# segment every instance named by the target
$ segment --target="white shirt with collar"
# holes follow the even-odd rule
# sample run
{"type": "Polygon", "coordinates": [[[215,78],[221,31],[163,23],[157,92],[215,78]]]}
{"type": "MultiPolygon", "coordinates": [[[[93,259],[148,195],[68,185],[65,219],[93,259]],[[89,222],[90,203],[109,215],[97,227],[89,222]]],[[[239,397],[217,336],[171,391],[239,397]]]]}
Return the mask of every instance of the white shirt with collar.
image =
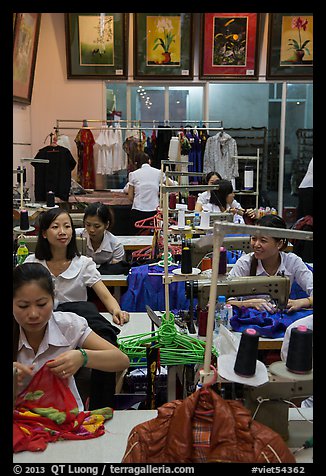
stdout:
{"type": "MultiPolygon", "coordinates": [[[[159,188],[161,181],[161,171],[147,164],[143,164],[139,169],[129,173],[128,183],[134,187],[134,198],[132,208],[141,211],[152,211],[156,210],[159,204],[159,188]]],[[[163,175],[163,181],[165,181],[165,175],[163,175]]]]}
{"type": "MultiPolygon", "coordinates": [[[[291,287],[295,280],[299,286],[310,296],[313,294],[313,274],[305,264],[301,258],[292,252],[287,253],[280,251],[281,263],[275,275],[279,273],[289,277],[291,287]]],[[[229,276],[232,280],[232,277],[243,277],[250,276],[250,269],[253,252],[243,255],[238,259],[230,271],[229,276]]],[[[262,264],[261,260],[258,260],[256,275],[259,276],[269,276],[262,264]]],[[[249,296],[245,297],[249,299],[249,296]]]]}
{"type": "MultiPolygon", "coordinates": [[[[26,338],[24,330],[20,327],[20,335],[18,347],[17,361],[28,366],[34,364],[33,375],[48,361],[54,359],[66,351],[82,347],[84,342],[92,331],[85,318],[71,312],[67,312],[55,311],[52,315],[49,321],[42,341],[36,354],[28,342],[26,338]]],[[[84,409],[83,404],[76,385],[74,377],[68,378],[68,385],[76,399],[79,411],[84,409]]],[[[28,385],[32,378],[29,376],[24,379],[22,390],[28,385]]]]}
{"type": "Polygon", "coordinates": [[[86,238],[86,256],[91,257],[98,266],[104,263],[110,264],[113,260],[121,261],[125,258],[125,254],[123,245],[119,241],[119,239],[107,230],[104,233],[103,239],[100,245],[96,251],[94,251],[89,234],[84,228],[77,228],[75,231],[77,236],[81,236],[86,238]]]}
{"type": "MultiPolygon", "coordinates": [[[[79,301],[87,301],[87,287],[92,287],[94,284],[102,279],[100,274],[96,267],[96,265],[92,258],[83,255],[79,256],[75,256],[72,260],[69,267],[63,272],[56,277],[51,272],[55,286],[55,308],[61,303],[79,301]]],[[[39,262],[50,271],[46,263],[46,260],[38,260],[35,256],[35,254],[31,254],[26,258],[25,262],[39,262]]]]}
{"type": "MultiPolygon", "coordinates": [[[[199,203],[202,205],[203,211],[215,213],[220,213],[221,211],[220,207],[217,205],[210,203],[210,195],[211,195],[210,191],[205,191],[205,192],[198,194],[197,201],[199,203]]],[[[227,206],[226,210],[229,210],[231,208],[242,208],[240,204],[240,203],[235,200],[233,200],[230,206],[227,203],[227,206]]],[[[235,223],[244,223],[243,217],[242,216],[238,214],[234,214],[233,221],[235,223]]]]}

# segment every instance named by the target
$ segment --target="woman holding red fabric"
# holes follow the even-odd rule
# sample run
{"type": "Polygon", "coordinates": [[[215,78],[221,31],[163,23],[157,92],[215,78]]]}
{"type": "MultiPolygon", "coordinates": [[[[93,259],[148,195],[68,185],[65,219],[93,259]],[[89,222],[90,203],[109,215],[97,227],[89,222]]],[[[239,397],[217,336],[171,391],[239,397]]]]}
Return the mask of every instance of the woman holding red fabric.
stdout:
{"type": "Polygon", "coordinates": [[[54,303],[54,284],[50,273],[41,263],[24,263],[13,270],[13,299],[14,333],[13,359],[15,368],[17,368],[19,391],[26,387],[34,374],[45,364],[57,376],[68,381],[69,386],[77,401],[79,410],[83,411],[83,404],[75,384],[74,375],[82,366],[107,372],[117,372],[129,367],[129,358],[115,346],[92,331],[85,318],[71,312],[53,311],[54,303]]]}

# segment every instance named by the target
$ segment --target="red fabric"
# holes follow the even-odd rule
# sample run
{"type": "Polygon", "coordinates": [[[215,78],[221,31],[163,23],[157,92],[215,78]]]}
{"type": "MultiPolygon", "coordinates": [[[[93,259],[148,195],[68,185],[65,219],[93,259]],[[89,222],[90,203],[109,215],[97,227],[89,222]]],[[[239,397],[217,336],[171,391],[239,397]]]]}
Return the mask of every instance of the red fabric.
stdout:
{"type": "Polygon", "coordinates": [[[85,439],[97,437],[104,434],[104,420],[111,418],[113,414],[112,408],[92,411],[79,412],[76,400],[65,380],[58,378],[45,364],[34,376],[29,385],[17,396],[13,417],[13,451],[17,452],[26,450],[33,451],[44,451],[49,442],[65,439],[85,439]]]}

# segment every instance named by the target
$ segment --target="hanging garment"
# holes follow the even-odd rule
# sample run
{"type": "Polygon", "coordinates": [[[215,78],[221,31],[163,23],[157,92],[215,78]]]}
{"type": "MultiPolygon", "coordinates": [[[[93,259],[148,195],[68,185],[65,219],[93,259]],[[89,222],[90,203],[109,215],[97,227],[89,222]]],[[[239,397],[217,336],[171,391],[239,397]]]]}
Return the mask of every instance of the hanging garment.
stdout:
{"type": "Polygon", "coordinates": [[[237,154],[237,145],[235,140],[228,134],[224,132],[220,133],[220,132],[215,135],[208,138],[205,149],[203,169],[204,174],[212,171],[216,171],[221,175],[223,179],[230,180],[239,176],[237,154]]]}
{"type": "Polygon", "coordinates": [[[13,416],[13,449],[14,453],[22,451],[44,451],[49,443],[64,439],[69,440],[87,439],[99,437],[105,433],[104,421],[112,418],[113,414],[112,408],[108,407],[91,411],[85,411],[79,412],[76,400],[66,383],[52,372],[45,364],[34,376],[29,384],[17,397],[15,404],[13,416]]]}
{"type": "Polygon", "coordinates": [[[170,143],[173,134],[171,126],[164,126],[159,124],[157,133],[156,146],[155,154],[153,160],[152,166],[159,169],[161,168],[161,160],[168,160],[168,155],[170,143]]]}
{"type": "Polygon", "coordinates": [[[238,463],[295,463],[295,458],[280,435],[265,425],[252,419],[251,412],[238,400],[225,400],[209,387],[204,387],[192,394],[184,400],[174,400],[159,407],[157,417],[136,426],[130,432],[122,462],[126,464],[133,463],[219,463],[223,462],[238,463]]]}
{"type": "Polygon", "coordinates": [[[113,172],[113,147],[115,143],[115,139],[112,128],[109,129],[108,126],[103,126],[95,142],[94,147],[94,155],[96,164],[96,173],[99,174],[106,175],[104,174],[111,175],[113,172]]]}
{"type": "Polygon", "coordinates": [[[76,162],[68,148],[57,145],[49,145],[39,150],[34,159],[44,159],[49,160],[49,163],[32,163],[35,170],[35,200],[43,202],[47,200],[47,192],[50,191],[54,192],[55,196],[64,201],[68,201],[71,182],[71,171],[76,167],[76,162]]]}
{"type": "Polygon", "coordinates": [[[77,171],[78,181],[84,188],[89,189],[95,189],[95,183],[94,156],[93,147],[95,143],[92,131],[87,128],[81,128],[77,134],[75,141],[77,147],[78,155],[78,162],[77,171]]]}
{"type": "Polygon", "coordinates": [[[134,171],[136,169],[135,164],[135,156],[139,151],[143,151],[146,143],[146,136],[143,131],[135,130],[126,131],[126,138],[123,144],[123,150],[127,155],[128,160],[127,171],[130,172],[134,171]]]}

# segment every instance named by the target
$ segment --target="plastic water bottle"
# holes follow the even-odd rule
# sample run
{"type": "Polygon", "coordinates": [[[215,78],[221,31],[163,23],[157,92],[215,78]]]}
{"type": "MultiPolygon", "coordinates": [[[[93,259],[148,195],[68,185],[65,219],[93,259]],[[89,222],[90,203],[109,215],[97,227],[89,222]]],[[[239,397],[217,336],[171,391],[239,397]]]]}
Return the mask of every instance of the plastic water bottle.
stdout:
{"type": "Polygon", "coordinates": [[[227,308],[225,308],[226,303],[226,299],[225,296],[218,296],[218,299],[216,307],[215,316],[215,324],[214,331],[215,335],[216,335],[220,334],[219,333],[220,324],[226,325],[225,324],[227,320],[228,314],[227,308]]]}
{"type": "Polygon", "coordinates": [[[19,246],[17,250],[17,264],[19,265],[23,263],[28,255],[29,255],[29,252],[27,247],[25,241],[21,240],[19,242],[19,246]]]}
{"type": "Polygon", "coordinates": [[[200,224],[200,220],[201,222],[199,212],[195,212],[193,220],[193,226],[194,228],[199,226],[200,224]]]}
{"type": "Polygon", "coordinates": [[[227,323],[226,321],[225,326],[228,330],[232,330],[232,327],[230,323],[230,320],[233,316],[233,309],[231,304],[226,304],[225,307],[227,310],[227,323]]]}

